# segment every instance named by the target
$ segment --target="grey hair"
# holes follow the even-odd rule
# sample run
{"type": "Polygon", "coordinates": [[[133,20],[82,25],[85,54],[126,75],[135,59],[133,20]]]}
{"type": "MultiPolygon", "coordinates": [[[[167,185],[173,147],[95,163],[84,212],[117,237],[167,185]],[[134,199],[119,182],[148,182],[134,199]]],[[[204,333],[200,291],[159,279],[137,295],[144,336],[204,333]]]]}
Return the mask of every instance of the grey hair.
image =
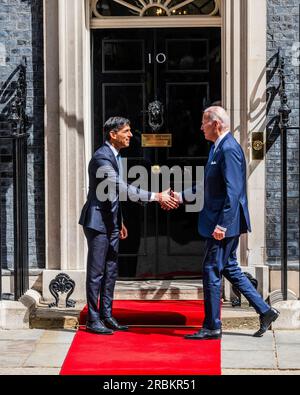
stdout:
{"type": "Polygon", "coordinates": [[[223,107],[219,106],[211,106],[204,111],[204,113],[209,115],[211,120],[214,121],[219,121],[221,124],[223,130],[225,129],[229,129],[230,127],[230,120],[229,116],[223,107]]]}

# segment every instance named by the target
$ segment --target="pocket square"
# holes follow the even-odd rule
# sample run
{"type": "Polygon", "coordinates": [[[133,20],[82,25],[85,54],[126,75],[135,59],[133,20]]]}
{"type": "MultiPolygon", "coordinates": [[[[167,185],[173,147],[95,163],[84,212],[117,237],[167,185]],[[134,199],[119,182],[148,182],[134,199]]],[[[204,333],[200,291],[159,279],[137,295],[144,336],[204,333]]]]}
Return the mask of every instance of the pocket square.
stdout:
{"type": "Polygon", "coordinates": [[[210,165],[216,165],[218,163],[214,161],[210,163],[212,164],[210,165]]]}

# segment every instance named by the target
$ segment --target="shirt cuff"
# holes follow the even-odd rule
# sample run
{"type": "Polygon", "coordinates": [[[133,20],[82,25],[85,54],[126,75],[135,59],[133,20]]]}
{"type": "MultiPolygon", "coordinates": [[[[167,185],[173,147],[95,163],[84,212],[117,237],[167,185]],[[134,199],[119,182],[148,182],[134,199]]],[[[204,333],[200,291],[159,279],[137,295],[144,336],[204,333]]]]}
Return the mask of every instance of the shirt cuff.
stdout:
{"type": "Polygon", "coordinates": [[[227,228],[225,228],[219,225],[217,225],[216,228],[224,232],[228,231],[227,230],[227,228]]]}
{"type": "Polygon", "coordinates": [[[156,201],[156,193],[154,192],[151,193],[150,202],[156,201]]]}
{"type": "Polygon", "coordinates": [[[183,202],[183,193],[181,192],[178,193],[179,202],[182,204],[183,202]]]}

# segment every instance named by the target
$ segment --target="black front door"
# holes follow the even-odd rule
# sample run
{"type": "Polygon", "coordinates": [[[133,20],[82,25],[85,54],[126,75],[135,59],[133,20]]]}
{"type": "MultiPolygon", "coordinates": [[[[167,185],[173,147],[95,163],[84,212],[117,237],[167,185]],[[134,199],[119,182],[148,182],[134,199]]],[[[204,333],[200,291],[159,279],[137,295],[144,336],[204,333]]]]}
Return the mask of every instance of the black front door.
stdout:
{"type": "MultiPolygon", "coordinates": [[[[183,175],[186,168],[194,175],[195,166],[205,166],[210,146],[205,140],[200,130],[202,111],[208,105],[221,100],[221,39],[219,28],[177,28],[175,29],[125,29],[95,30],[93,34],[93,76],[94,98],[94,150],[103,143],[102,126],[110,116],[123,116],[130,119],[133,135],[130,148],[122,151],[122,156],[128,158],[128,167],[139,164],[146,167],[150,178],[160,180],[158,170],[165,165],[171,169],[175,166],[180,166],[183,175]],[[148,104],[156,100],[163,104],[163,124],[158,133],[172,133],[172,148],[143,148],[141,142],[141,134],[154,132],[149,123],[148,104]]],[[[173,212],[162,211],[157,203],[152,203],[142,206],[136,203],[122,203],[124,220],[129,232],[128,239],[120,243],[119,273],[121,278],[186,278],[200,276],[204,244],[197,232],[198,213],[187,213],[184,206],[173,212]]],[[[176,185],[173,180],[172,188],[180,190],[180,185],[176,185]]]]}

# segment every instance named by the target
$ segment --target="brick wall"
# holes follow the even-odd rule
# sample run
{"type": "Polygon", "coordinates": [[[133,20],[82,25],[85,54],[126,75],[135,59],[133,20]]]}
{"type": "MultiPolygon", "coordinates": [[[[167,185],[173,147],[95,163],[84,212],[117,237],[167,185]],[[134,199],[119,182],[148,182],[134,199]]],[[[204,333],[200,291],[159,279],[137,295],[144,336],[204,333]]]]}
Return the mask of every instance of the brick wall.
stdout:
{"type": "MultiPolygon", "coordinates": [[[[281,219],[280,214],[281,206],[280,169],[281,164],[280,157],[280,138],[276,124],[277,111],[280,106],[278,95],[273,99],[279,81],[277,72],[273,73],[276,68],[276,55],[278,47],[282,47],[282,53],[286,59],[286,87],[290,106],[292,110],[290,126],[299,126],[299,64],[297,64],[297,45],[299,41],[299,0],[268,0],[268,25],[267,38],[268,42],[267,55],[269,61],[268,70],[269,74],[268,91],[270,100],[270,108],[268,114],[269,129],[267,141],[266,174],[267,185],[266,190],[267,218],[266,225],[266,248],[267,259],[270,265],[279,265],[280,257],[281,219]]],[[[299,131],[288,131],[288,250],[290,266],[299,261],[299,131]]]]}
{"type": "MultiPolygon", "coordinates": [[[[30,122],[28,146],[28,196],[29,244],[29,262],[31,268],[43,268],[45,264],[44,187],[44,132],[43,107],[44,103],[43,80],[43,0],[0,0],[0,78],[1,88],[0,105],[0,113],[3,121],[6,116],[6,106],[9,100],[3,91],[3,85],[16,69],[23,56],[27,57],[28,66],[27,71],[27,112],[30,122]]],[[[0,146],[1,200],[1,245],[3,267],[13,268],[13,199],[11,149],[10,144],[6,144],[2,141],[0,146]]]]}

